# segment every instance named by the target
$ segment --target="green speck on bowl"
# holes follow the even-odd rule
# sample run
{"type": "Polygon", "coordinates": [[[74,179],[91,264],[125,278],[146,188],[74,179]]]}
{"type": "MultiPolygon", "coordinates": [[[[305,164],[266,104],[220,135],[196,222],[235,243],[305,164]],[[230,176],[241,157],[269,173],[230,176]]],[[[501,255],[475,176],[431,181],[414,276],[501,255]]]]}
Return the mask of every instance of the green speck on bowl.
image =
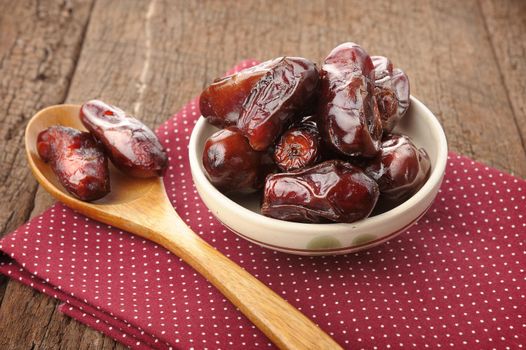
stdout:
{"type": "Polygon", "coordinates": [[[372,241],[376,239],[377,238],[375,235],[371,234],[362,234],[353,239],[352,244],[354,246],[362,245],[372,241]]]}
{"type": "Polygon", "coordinates": [[[322,237],[317,237],[311,240],[307,245],[307,249],[317,250],[324,249],[331,249],[338,248],[342,247],[342,246],[341,242],[337,239],[331,236],[320,236],[322,237]]]}

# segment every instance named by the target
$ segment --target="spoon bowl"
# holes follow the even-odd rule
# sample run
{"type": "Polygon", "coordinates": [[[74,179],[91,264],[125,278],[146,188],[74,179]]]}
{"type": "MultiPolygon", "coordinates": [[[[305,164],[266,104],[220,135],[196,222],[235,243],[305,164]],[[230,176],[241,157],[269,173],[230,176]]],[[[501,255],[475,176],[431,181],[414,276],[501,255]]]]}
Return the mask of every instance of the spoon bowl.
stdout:
{"type": "Polygon", "coordinates": [[[53,125],[62,125],[84,130],[79,118],[80,105],[58,105],[46,108],[38,112],[27,124],[25,136],[25,146],[29,165],[37,181],[54,197],[66,205],[90,218],[119,228],[153,241],[166,248],[186,262],[202,275],[236,306],[273,342],[281,349],[342,349],[339,345],[314,323],[261,282],[205,242],[186,225],[173,208],[168,198],[161,178],[139,179],[126,176],[113,167],[110,168],[111,193],[103,198],[93,202],[85,202],[73,197],[61,186],[51,168],[39,158],[36,148],[36,140],[41,131],[53,125]]]}

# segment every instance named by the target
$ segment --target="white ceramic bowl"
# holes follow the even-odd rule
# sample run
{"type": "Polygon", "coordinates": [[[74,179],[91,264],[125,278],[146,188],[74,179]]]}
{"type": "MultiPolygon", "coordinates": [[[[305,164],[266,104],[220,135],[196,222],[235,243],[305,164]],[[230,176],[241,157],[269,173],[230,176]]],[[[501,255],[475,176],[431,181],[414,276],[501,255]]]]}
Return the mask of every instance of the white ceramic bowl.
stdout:
{"type": "Polygon", "coordinates": [[[423,187],[413,196],[401,205],[387,212],[352,223],[311,224],[290,222],[270,218],[260,214],[260,195],[227,196],[218,191],[207,179],[202,164],[202,153],[206,139],[218,129],[207,123],[203,116],[198,120],[192,133],[189,146],[189,154],[192,176],[197,190],[205,204],[222,223],[240,236],[256,244],[272,249],[294,254],[309,255],[344,254],[372,247],[391,239],[407,229],[426,213],[436,196],[444,175],[447,159],[447,142],[443,129],[434,115],[425,105],[415,98],[411,96],[411,108],[394,131],[409,135],[416,145],[425,149],[430,157],[432,168],[430,177],[423,187]]]}

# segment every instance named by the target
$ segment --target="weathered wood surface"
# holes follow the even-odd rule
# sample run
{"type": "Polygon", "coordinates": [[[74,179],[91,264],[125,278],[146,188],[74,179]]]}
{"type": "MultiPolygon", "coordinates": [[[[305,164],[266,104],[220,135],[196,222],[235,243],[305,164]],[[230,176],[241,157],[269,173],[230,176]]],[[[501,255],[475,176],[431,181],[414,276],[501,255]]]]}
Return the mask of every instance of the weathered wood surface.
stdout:
{"type": "MultiPolygon", "coordinates": [[[[451,149],[522,177],[526,177],[526,87],[523,78],[526,74],[525,52],[526,8],[522,0],[412,1],[385,2],[379,1],[269,1],[209,1],[205,2],[108,0],[82,1],[15,1],[0,0],[0,144],[2,148],[0,175],[0,228],[3,235],[44,209],[53,201],[32,180],[20,150],[25,122],[37,110],[46,105],[64,102],[80,102],[97,96],[134,112],[151,126],[161,123],[212,80],[240,60],[247,58],[267,59],[279,55],[300,55],[319,61],[338,43],[351,40],[363,44],[371,54],[386,54],[407,71],[412,83],[412,92],[435,112],[445,127],[451,149]]],[[[0,290],[0,349],[115,349],[123,346],[60,314],[56,309],[56,302],[17,283],[3,281],[0,290]]]]}
{"type": "Polygon", "coordinates": [[[515,121],[521,134],[523,148],[526,149],[526,66],[525,62],[526,58],[526,1],[522,0],[511,0],[507,1],[489,0],[481,0],[481,4],[482,10],[490,36],[495,55],[514,116],[515,121]]]}
{"type": "Polygon", "coordinates": [[[78,2],[47,1],[47,4],[37,2],[1,0],[0,5],[0,123],[0,159],[1,163],[0,176],[0,232],[11,231],[27,219],[33,206],[33,199],[37,186],[28,169],[22,147],[25,122],[38,110],[45,106],[62,102],[66,96],[83,40],[84,33],[92,6],[88,1],[78,2]]]}

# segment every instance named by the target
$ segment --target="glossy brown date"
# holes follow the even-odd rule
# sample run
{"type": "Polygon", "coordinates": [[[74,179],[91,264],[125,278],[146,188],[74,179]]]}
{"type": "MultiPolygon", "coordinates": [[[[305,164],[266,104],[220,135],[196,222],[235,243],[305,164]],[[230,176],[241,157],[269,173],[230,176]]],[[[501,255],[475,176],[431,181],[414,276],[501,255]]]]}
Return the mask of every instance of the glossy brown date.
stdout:
{"type": "Polygon", "coordinates": [[[387,57],[381,56],[371,56],[375,69],[375,94],[382,122],[384,133],[391,133],[398,122],[406,113],[410,105],[410,89],[409,80],[406,74],[399,68],[394,69],[392,63],[387,57]]]}
{"type": "Polygon", "coordinates": [[[92,201],[101,198],[110,192],[110,185],[108,165],[108,160],[101,147],[89,133],[80,131],[72,128],[61,126],[53,126],[40,132],[37,138],[37,151],[42,160],[50,164],[59,181],[66,190],[76,197],[84,201],[92,201]]]}
{"type": "Polygon", "coordinates": [[[201,93],[199,102],[201,114],[206,118],[208,122],[220,128],[225,128],[231,126],[236,126],[244,102],[252,89],[256,84],[280,59],[274,59],[262,63],[253,67],[245,69],[237,73],[216,80],[201,93]]]}
{"type": "Polygon", "coordinates": [[[314,165],[321,159],[321,140],[316,123],[312,121],[305,121],[300,125],[289,128],[281,137],[275,146],[274,157],[276,164],[281,170],[286,172],[300,169],[314,165]]]}
{"type": "Polygon", "coordinates": [[[267,150],[276,140],[287,126],[308,106],[317,86],[319,77],[318,71],[314,63],[306,59],[298,57],[281,57],[271,68],[256,84],[251,90],[244,103],[237,125],[243,135],[247,137],[252,148],[259,151],[267,150]]]}
{"type": "Polygon", "coordinates": [[[129,175],[142,178],[162,176],[167,166],[168,162],[166,153],[153,131],[136,119],[128,115],[121,109],[98,100],[92,100],[82,105],[80,112],[80,118],[85,127],[102,143],[108,155],[116,167],[123,172],[129,175]]]}
{"type": "Polygon", "coordinates": [[[428,178],[430,173],[431,167],[429,158],[424,149],[418,149],[408,136],[390,134],[386,136],[382,144],[381,153],[364,168],[365,173],[375,180],[378,184],[381,193],[379,202],[383,209],[390,209],[402,203],[408,199],[422,187],[428,178]]]}
{"type": "Polygon", "coordinates": [[[320,89],[319,114],[321,121],[321,132],[327,143],[335,150],[345,156],[356,156],[371,157],[378,154],[382,132],[382,126],[377,104],[374,95],[374,67],[371,59],[364,49],[354,43],[344,43],[332,50],[325,60],[320,73],[320,89]]]}
{"type": "Polygon", "coordinates": [[[330,221],[337,222],[353,222],[366,217],[371,213],[377,201],[379,194],[378,185],[360,169],[346,162],[333,160],[321,163],[315,166],[298,172],[275,174],[268,176],[265,184],[262,211],[264,215],[283,220],[312,223],[318,223],[330,221]]]}
{"type": "Polygon", "coordinates": [[[235,127],[230,127],[219,131],[209,137],[205,144],[202,160],[207,176],[213,185],[221,191],[226,193],[237,192],[247,193],[255,191],[261,188],[265,177],[271,169],[271,165],[264,152],[254,151],[250,146],[247,139],[235,127]]]}

